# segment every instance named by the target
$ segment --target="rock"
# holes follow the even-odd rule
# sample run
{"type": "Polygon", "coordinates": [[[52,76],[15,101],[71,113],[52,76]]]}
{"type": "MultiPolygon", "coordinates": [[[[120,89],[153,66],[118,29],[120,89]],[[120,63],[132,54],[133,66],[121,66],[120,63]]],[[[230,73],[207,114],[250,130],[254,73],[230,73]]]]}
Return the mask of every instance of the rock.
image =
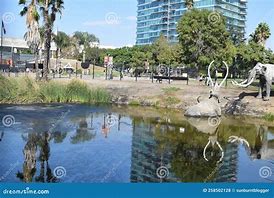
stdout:
{"type": "Polygon", "coordinates": [[[121,95],[117,96],[113,96],[112,99],[112,103],[119,104],[128,104],[128,97],[125,95],[121,95]]]}
{"type": "Polygon", "coordinates": [[[211,99],[207,99],[195,105],[188,108],[185,113],[185,116],[194,117],[214,117],[221,116],[221,108],[217,100],[216,100],[212,98],[211,99]]]}
{"type": "Polygon", "coordinates": [[[188,117],[187,120],[189,123],[190,124],[200,132],[207,134],[211,134],[209,135],[215,134],[218,127],[221,122],[221,118],[219,117],[214,117],[206,119],[204,118],[200,118],[188,117]]]}

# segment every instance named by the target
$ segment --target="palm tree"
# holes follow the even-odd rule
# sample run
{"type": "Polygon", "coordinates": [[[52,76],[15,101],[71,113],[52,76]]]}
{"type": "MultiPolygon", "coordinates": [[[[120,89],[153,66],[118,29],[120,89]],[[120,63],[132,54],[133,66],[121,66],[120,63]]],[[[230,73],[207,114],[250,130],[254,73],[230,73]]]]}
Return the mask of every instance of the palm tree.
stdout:
{"type": "Polygon", "coordinates": [[[58,57],[58,52],[61,52],[63,48],[69,47],[70,45],[70,38],[65,32],[59,31],[58,31],[56,35],[53,35],[53,39],[57,47],[57,55],[58,57]]]}
{"type": "Polygon", "coordinates": [[[266,41],[271,35],[270,29],[267,23],[260,23],[256,29],[255,32],[250,35],[251,36],[251,40],[254,41],[254,42],[262,45],[265,46],[266,42],[266,41]]]}
{"type": "Polygon", "coordinates": [[[55,70],[58,64],[58,60],[61,54],[62,49],[70,46],[70,37],[65,33],[61,31],[60,31],[55,34],[53,34],[53,40],[55,43],[57,47],[56,54],[56,65],[55,70]]]}
{"type": "Polygon", "coordinates": [[[185,5],[189,11],[190,10],[194,7],[194,0],[185,0],[185,5]]]}
{"type": "Polygon", "coordinates": [[[49,66],[50,56],[50,52],[52,36],[52,30],[56,19],[56,15],[59,13],[61,15],[64,8],[63,6],[64,2],[63,0],[39,0],[41,6],[40,9],[43,15],[45,26],[45,41],[44,45],[45,51],[44,65],[43,70],[43,76],[44,80],[47,80],[48,78],[49,66]]]}
{"type": "Polygon", "coordinates": [[[74,37],[77,41],[79,46],[83,45],[85,48],[89,46],[91,42],[98,42],[98,43],[100,42],[98,38],[93,34],[87,33],[89,32],[84,32],[76,31],[73,36],[73,39],[74,37]]]}
{"type": "Polygon", "coordinates": [[[28,4],[26,0],[19,0],[19,5],[20,5],[24,6],[21,12],[20,13],[21,16],[25,16],[26,14],[26,22],[28,31],[25,33],[24,37],[27,42],[27,44],[33,52],[35,55],[35,65],[36,75],[36,79],[38,79],[38,53],[40,42],[39,25],[38,20],[39,22],[39,14],[37,10],[38,4],[37,0],[32,0],[28,4]]]}

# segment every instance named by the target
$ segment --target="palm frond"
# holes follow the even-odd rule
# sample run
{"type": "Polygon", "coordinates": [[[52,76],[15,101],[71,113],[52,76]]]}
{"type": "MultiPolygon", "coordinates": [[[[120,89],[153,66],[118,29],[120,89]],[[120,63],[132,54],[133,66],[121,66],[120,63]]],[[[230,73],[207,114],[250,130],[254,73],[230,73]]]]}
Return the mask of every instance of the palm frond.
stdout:
{"type": "Polygon", "coordinates": [[[20,16],[25,16],[28,10],[28,9],[29,8],[25,7],[20,11],[19,15],[20,13],[20,16]]]}
{"type": "Polygon", "coordinates": [[[21,5],[25,5],[26,4],[26,0],[19,0],[19,3],[17,4],[21,5]]]}

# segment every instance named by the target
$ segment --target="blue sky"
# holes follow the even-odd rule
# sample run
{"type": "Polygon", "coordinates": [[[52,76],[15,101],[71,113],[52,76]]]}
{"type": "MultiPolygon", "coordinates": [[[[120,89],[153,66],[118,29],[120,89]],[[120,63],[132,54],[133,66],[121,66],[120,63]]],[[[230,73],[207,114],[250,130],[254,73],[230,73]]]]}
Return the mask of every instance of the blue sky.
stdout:
{"type": "MultiPolygon", "coordinates": [[[[136,33],[136,24],[137,0],[65,0],[65,9],[61,18],[56,21],[55,29],[57,26],[59,30],[71,34],[76,31],[87,31],[96,35],[100,40],[102,45],[118,47],[128,45],[132,45],[135,43],[136,33]]],[[[274,22],[273,18],[274,14],[274,0],[248,0],[247,35],[254,31],[258,23],[262,22],[266,22],[270,25],[272,34],[271,38],[267,41],[267,46],[274,50],[274,22]]],[[[26,30],[25,27],[25,18],[20,17],[19,14],[21,7],[18,6],[18,0],[0,0],[0,13],[2,17],[4,16],[7,22],[6,24],[7,36],[12,37],[22,38],[26,30]]]]}

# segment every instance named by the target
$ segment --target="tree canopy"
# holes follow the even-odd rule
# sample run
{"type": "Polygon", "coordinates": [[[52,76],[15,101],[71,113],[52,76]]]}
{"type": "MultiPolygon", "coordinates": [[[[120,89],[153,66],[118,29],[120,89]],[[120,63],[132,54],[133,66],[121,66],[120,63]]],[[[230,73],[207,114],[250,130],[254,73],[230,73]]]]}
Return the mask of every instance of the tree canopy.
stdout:
{"type": "Polygon", "coordinates": [[[182,17],[178,24],[177,31],[179,34],[179,41],[181,45],[181,52],[182,60],[185,65],[199,69],[203,69],[213,60],[220,61],[224,60],[230,64],[231,64],[236,51],[232,42],[230,39],[230,36],[226,28],[225,22],[225,18],[219,13],[206,10],[201,10],[193,9],[190,11],[185,13],[182,17]]]}

